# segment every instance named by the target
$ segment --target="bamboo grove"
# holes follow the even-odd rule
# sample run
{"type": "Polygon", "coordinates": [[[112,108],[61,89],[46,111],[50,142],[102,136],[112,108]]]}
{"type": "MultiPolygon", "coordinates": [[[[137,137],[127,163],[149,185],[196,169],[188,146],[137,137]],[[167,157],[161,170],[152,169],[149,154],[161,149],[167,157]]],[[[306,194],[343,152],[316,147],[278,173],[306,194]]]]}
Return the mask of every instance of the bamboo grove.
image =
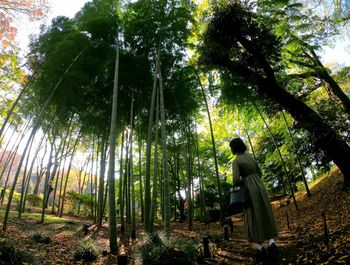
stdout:
{"type": "MultiPolygon", "coordinates": [[[[19,78],[18,73],[7,77],[18,82],[3,89],[8,95],[2,105],[0,176],[1,194],[0,203],[6,207],[2,228],[6,232],[10,211],[17,210],[19,219],[28,204],[41,206],[41,222],[45,223],[45,214],[49,212],[61,217],[66,213],[91,217],[99,229],[108,218],[110,251],[118,252],[117,234],[137,238],[137,228],[140,224],[147,234],[155,230],[155,224],[161,223],[166,235],[170,236],[172,220],[186,220],[190,230],[193,217],[207,223],[216,218],[223,222],[229,189],[232,184],[228,143],[231,138],[239,136],[246,140],[252,153],[263,169],[264,180],[271,196],[291,195],[296,208],[299,208],[293,192],[305,188],[309,197],[308,181],[335,164],[344,175],[344,188],[350,185],[349,108],[349,68],[339,65],[332,69],[322,63],[320,52],[323,45],[333,41],[348,27],[349,13],[339,11],[350,8],[340,1],[341,9],[327,9],[327,14],[315,12],[310,15],[313,1],[228,1],[150,0],[128,1],[95,0],[88,2],[72,19],[57,16],[49,26],[42,26],[40,34],[31,41],[25,78],[19,78]]],[[[328,1],[321,1],[321,5],[327,7],[328,1]]]]}

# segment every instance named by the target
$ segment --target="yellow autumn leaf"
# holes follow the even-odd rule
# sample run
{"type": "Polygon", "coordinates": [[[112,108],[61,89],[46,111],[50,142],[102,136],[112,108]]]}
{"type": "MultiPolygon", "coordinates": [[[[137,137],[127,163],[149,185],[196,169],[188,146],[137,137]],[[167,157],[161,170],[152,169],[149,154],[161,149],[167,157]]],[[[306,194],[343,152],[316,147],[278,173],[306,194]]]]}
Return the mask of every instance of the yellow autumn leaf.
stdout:
{"type": "Polygon", "coordinates": [[[338,259],[341,260],[348,258],[348,255],[345,255],[340,258],[338,259]]]}
{"type": "Polygon", "coordinates": [[[338,260],[334,262],[338,263],[343,264],[347,261],[341,260],[338,260]]]}

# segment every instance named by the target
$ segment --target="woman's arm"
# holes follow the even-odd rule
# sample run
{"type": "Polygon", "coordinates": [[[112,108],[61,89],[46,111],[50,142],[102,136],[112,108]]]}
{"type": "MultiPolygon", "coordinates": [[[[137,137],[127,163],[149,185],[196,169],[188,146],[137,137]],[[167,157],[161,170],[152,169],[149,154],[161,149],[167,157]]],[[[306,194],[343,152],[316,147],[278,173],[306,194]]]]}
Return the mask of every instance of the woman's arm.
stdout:
{"type": "Polygon", "coordinates": [[[232,163],[232,167],[233,181],[234,183],[238,183],[242,181],[242,179],[240,175],[240,172],[238,164],[236,160],[235,159],[232,163]]]}

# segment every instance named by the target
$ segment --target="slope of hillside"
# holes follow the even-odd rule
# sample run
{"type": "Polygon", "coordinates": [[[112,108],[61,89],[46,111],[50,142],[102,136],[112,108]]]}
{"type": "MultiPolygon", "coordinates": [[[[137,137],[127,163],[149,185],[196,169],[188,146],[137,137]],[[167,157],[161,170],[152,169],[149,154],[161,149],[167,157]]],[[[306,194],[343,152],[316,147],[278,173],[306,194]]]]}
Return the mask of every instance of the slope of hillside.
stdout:
{"type": "Polygon", "coordinates": [[[296,198],[300,209],[298,212],[292,202],[282,208],[280,202],[273,202],[274,211],[279,227],[280,235],[284,236],[288,234],[292,240],[297,243],[286,254],[289,256],[294,256],[295,264],[350,264],[350,189],[342,190],[342,178],[338,169],[333,169],[329,173],[322,177],[311,186],[312,196],[308,198],[304,192],[296,193],[296,198]]]}

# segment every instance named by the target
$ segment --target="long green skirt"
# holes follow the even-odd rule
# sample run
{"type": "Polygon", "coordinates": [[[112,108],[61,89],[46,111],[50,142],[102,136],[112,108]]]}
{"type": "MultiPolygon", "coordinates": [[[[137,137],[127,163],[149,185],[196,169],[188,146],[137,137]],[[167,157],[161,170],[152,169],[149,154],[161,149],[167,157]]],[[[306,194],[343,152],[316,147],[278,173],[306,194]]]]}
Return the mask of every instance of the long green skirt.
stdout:
{"type": "Polygon", "coordinates": [[[246,237],[249,242],[260,243],[273,238],[276,238],[278,234],[275,220],[273,214],[270,202],[265,188],[261,180],[257,174],[253,174],[244,178],[244,181],[249,190],[251,198],[252,204],[250,208],[245,211],[245,221],[246,237]]]}

